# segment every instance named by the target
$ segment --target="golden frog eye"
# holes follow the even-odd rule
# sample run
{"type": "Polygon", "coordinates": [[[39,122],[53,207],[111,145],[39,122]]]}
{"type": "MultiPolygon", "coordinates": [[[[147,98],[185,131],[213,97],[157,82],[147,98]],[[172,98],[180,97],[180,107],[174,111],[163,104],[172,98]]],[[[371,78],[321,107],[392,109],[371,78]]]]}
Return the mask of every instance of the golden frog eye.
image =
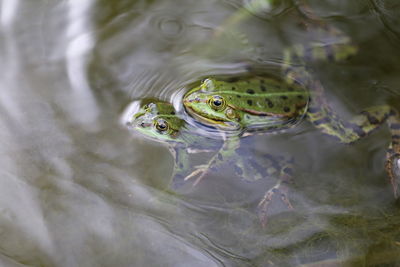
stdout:
{"type": "Polygon", "coordinates": [[[169,128],[168,122],[163,119],[159,119],[155,121],[155,126],[158,131],[163,132],[167,131],[169,128]]]}
{"type": "Polygon", "coordinates": [[[215,110],[220,111],[218,110],[223,110],[226,106],[226,102],[223,97],[217,95],[213,95],[208,101],[208,105],[215,110]]]}

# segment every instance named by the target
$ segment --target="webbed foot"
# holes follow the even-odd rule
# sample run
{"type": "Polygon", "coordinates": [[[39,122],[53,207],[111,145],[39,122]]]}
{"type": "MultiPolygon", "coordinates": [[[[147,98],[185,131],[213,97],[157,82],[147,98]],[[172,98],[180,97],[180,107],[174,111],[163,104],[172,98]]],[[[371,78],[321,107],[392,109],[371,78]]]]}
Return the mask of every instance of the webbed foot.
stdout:
{"type": "Polygon", "coordinates": [[[196,186],[202,179],[207,174],[209,165],[199,165],[195,167],[196,169],[184,178],[184,181],[186,181],[194,177],[198,176],[196,180],[194,182],[192,186],[196,186]]]}
{"type": "Polygon", "coordinates": [[[274,187],[267,191],[262,199],[259,203],[257,209],[258,207],[258,216],[262,226],[265,227],[267,223],[268,217],[268,208],[272,201],[275,194],[279,194],[280,198],[285,204],[288,208],[292,210],[294,208],[293,207],[290,202],[288,196],[288,187],[284,184],[280,182],[279,183],[274,186],[274,187]]]}

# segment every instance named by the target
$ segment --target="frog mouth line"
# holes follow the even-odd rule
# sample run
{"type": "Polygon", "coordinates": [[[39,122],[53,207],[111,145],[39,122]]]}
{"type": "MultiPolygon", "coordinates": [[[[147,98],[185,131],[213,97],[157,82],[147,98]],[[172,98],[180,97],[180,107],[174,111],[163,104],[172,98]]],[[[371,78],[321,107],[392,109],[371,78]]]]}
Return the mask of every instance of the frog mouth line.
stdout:
{"type": "Polygon", "coordinates": [[[210,124],[213,126],[217,124],[218,125],[223,126],[223,128],[228,129],[234,129],[232,126],[227,123],[228,121],[223,119],[213,118],[206,118],[200,115],[205,115],[207,114],[200,114],[196,113],[191,107],[187,107],[187,105],[185,108],[188,114],[189,114],[196,119],[201,122],[205,124],[210,125],[210,124]]]}

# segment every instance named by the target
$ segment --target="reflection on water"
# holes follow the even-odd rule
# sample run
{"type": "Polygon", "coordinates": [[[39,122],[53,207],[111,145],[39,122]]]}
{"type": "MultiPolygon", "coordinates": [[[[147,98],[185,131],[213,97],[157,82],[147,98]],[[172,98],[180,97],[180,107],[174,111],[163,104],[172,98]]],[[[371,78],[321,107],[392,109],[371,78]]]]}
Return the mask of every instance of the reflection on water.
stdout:
{"type": "MultiPolygon", "coordinates": [[[[257,137],[252,151],[275,153],[287,152],[296,157],[296,173],[290,196],[296,210],[288,211],[284,205],[272,207],[268,228],[261,228],[254,210],[266,187],[274,183],[273,179],[248,183],[235,178],[230,170],[210,174],[195,188],[175,192],[168,188],[173,160],[164,146],[132,135],[120,124],[120,116],[125,107],[134,100],[152,96],[168,101],[177,97],[184,87],[209,75],[243,73],[249,61],[280,62],[282,46],[304,40],[302,28],[297,24],[299,11],[290,1],[286,1],[270,14],[256,14],[236,29],[246,33],[246,38],[227,32],[218,37],[213,34],[225,19],[242,5],[241,1],[176,0],[172,1],[20,1],[5,0],[0,3],[0,59],[3,64],[0,80],[1,185],[0,204],[0,266],[292,266],[296,265],[315,266],[397,266],[400,261],[400,213],[391,193],[383,167],[383,158],[390,135],[385,127],[355,145],[340,146],[323,136],[306,122],[293,131],[279,135],[257,137]]],[[[350,35],[359,46],[360,52],[347,63],[317,63],[317,74],[327,88],[329,99],[342,115],[354,114],[364,107],[385,102],[397,106],[399,95],[399,6],[397,1],[326,1],[309,1],[318,15],[350,35]]]]}

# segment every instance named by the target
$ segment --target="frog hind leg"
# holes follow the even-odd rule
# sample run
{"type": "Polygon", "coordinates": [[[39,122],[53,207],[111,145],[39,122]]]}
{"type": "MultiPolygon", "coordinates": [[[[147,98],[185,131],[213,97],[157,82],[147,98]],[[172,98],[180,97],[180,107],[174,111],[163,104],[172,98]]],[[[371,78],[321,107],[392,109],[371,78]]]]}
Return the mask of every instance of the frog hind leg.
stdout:
{"type": "MultiPolygon", "coordinates": [[[[193,184],[193,186],[197,185],[209,171],[216,171],[224,165],[228,166],[232,169],[236,176],[248,182],[253,182],[267,176],[268,169],[265,165],[265,162],[258,162],[258,158],[248,151],[248,149],[243,146],[240,137],[226,139],[223,145],[209,160],[206,164],[196,166],[194,171],[193,171],[184,178],[185,181],[197,177],[193,184]]],[[[271,165],[271,159],[270,162],[266,165],[271,165]]],[[[271,166],[271,170],[275,168],[271,166]]]]}
{"type": "Polygon", "coordinates": [[[391,142],[387,151],[386,158],[386,162],[385,166],[393,188],[395,197],[398,198],[398,191],[400,183],[400,120],[399,113],[394,109],[387,105],[383,105],[371,107],[362,111],[352,119],[348,121],[343,121],[336,115],[322,97],[317,96],[314,102],[310,104],[307,115],[308,119],[313,123],[315,127],[319,128],[323,133],[336,139],[341,143],[350,144],[359,140],[368,135],[375,130],[379,128],[382,124],[387,123],[391,133],[391,142]]]}
{"type": "Polygon", "coordinates": [[[251,153],[247,153],[246,148],[241,147],[238,139],[233,138],[226,141],[218,153],[211,158],[207,164],[203,165],[196,171],[195,171],[184,179],[187,180],[189,176],[194,176],[199,175],[193,185],[196,185],[204,176],[209,171],[215,171],[224,164],[232,167],[237,177],[248,182],[253,182],[262,178],[266,178],[274,175],[279,174],[279,178],[277,182],[272,188],[268,189],[260,201],[257,207],[257,212],[261,225],[265,228],[268,218],[268,208],[273,202],[275,196],[279,196],[281,200],[289,209],[294,209],[293,208],[289,200],[289,185],[293,179],[293,159],[284,157],[280,158],[275,157],[269,154],[263,154],[259,157],[253,157],[251,153]]]}
{"type": "Polygon", "coordinates": [[[311,71],[308,66],[308,63],[313,62],[341,62],[355,55],[358,51],[358,47],[354,45],[349,37],[339,30],[332,26],[326,24],[322,21],[316,25],[310,26],[309,29],[311,35],[310,38],[314,40],[306,44],[297,44],[284,49],[283,54],[283,62],[281,67],[286,81],[290,84],[293,83],[298,83],[306,87],[310,87],[314,79],[310,73],[311,71]]]}
{"type": "Polygon", "coordinates": [[[211,170],[216,170],[223,161],[222,155],[227,153],[230,144],[224,146],[220,149],[219,153],[215,154],[206,164],[199,165],[195,165],[191,164],[190,154],[194,153],[203,152],[208,153],[213,151],[207,149],[201,150],[192,150],[185,147],[176,147],[170,148],[170,152],[174,157],[175,161],[174,166],[173,178],[169,186],[174,190],[178,189],[182,186],[185,185],[188,180],[192,178],[197,177],[197,178],[192,185],[194,186],[198,184],[207,173],[211,170]]]}
{"type": "Polygon", "coordinates": [[[278,182],[271,189],[267,190],[257,207],[257,213],[261,224],[264,228],[266,226],[268,219],[268,209],[273,200],[274,195],[278,195],[283,203],[287,206],[288,209],[294,209],[289,199],[289,189],[288,185],[293,182],[293,159],[290,159],[281,164],[278,182]]]}
{"type": "Polygon", "coordinates": [[[184,178],[187,180],[197,176],[193,186],[197,185],[209,171],[216,171],[224,165],[228,166],[232,169],[236,176],[247,182],[253,182],[259,180],[268,176],[278,168],[279,163],[276,162],[272,156],[268,154],[264,154],[261,156],[263,162],[260,162],[259,158],[248,150],[248,146],[243,144],[243,138],[237,137],[226,138],[223,145],[219,150],[206,164],[197,166],[195,170],[184,178]]]}
{"type": "Polygon", "coordinates": [[[285,49],[283,53],[283,62],[281,68],[286,81],[288,84],[297,83],[302,85],[305,87],[311,87],[314,79],[310,73],[312,72],[306,63],[322,61],[327,62],[338,62],[346,60],[357,53],[358,49],[355,45],[348,43],[347,37],[340,37],[340,40],[336,40],[337,43],[333,43],[315,42],[307,45],[299,44],[285,49]]]}

